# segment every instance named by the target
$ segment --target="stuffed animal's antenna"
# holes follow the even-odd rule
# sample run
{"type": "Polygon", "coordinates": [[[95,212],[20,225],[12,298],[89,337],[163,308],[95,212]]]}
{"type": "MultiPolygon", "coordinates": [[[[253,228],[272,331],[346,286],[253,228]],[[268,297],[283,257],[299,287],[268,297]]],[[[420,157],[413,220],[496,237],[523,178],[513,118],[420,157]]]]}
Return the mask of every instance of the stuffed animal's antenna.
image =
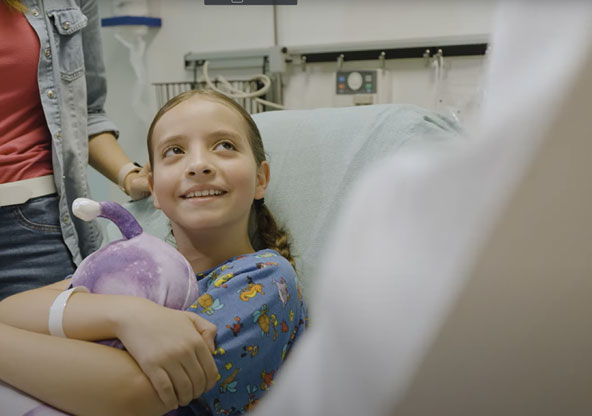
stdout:
{"type": "Polygon", "coordinates": [[[98,217],[106,218],[114,222],[126,239],[130,239],[142,233],[143,230],[131,213],[120,205],[114,202],[106,201],[99,202],[85,198],[77,198],[73,203],[72,207],[74,215],[83,220],[89,221],[98,217]]]}

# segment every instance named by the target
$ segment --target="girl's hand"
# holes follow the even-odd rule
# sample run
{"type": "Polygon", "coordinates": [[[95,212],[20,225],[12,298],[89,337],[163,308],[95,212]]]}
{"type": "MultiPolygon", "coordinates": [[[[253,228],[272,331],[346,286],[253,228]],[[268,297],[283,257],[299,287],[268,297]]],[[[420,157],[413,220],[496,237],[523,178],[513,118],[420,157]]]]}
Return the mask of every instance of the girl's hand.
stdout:
{"type": "Polygon", "coordinates": [[[117,336],[148,378],[164,404],[170,409],[174,409],[181,405],[185,405],[213,387],[217,380],[218,372],[212,354],[215,348],[214,341],[217,329],[213,324],[191,312],[179,311],[164,307],[142,298],[137,298],[127,304],[125,318],[115,326],[117,336]]]}

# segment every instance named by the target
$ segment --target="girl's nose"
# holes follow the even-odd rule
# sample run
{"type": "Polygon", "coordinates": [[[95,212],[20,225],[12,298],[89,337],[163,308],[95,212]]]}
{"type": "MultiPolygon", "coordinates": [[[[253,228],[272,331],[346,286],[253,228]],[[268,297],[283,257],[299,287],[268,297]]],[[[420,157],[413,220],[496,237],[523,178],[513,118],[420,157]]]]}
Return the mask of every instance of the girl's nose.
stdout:
{"type": "Polygon", "coordinates": [[[191,158],[191,159],[187,167],[186,172],[187,176],[212,175],[215,171],[214,167],[205,155],[201,154],[191,158]]]}

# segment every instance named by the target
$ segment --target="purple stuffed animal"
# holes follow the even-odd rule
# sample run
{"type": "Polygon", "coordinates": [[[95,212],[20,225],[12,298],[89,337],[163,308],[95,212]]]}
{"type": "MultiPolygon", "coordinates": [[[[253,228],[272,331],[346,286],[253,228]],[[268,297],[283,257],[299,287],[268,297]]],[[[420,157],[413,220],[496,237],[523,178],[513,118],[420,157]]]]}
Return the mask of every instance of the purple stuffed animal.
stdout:
{"type": "MultiPolygon", "coordinates": [[[[198,297],[199,291],[195,275],[190,265],[183,255],[162,240],[144,232],[131,213],[117,203],[108,201],[98,202],[84,198],[78,198],[73,203],[73,214],[86,221],[99,217],[110,219],[117,225],[124,238],[110,243],[85,258],[72,276],[71,286],[83,286],[93,293],[139,296],[173,309],[187,309],[198,297]]],[[[121,348],[121,343],[117,340],[103,342],[109,345],[121,348]]]]}
{"type": "Polygon", "coordinates": [[[90,292],[106,294],[122,294],[143,297],[173,309],[186,309],[198,298],[199,291],[195,275],[190,265],[183,255],[162,240],[144,232],[133,216],[119,204],[112,202],[98,202],[83,198],[77,198],[73,204],[73,214],[86,221],[99,217],[110,219],[118,226],[124,238],[110,243],[84,259],[72,277],[72,286],[85,286],[90,292]]]}
{"type": "MultiPolygon", "coordinates": [[[[80,264],[72,277],[71,286],[83,286],[93,293],[129,295],[142,297],[173,309],[186,309],[198,299],[199,291],[196,278],[190,265],[183,255],[163,241],[144,232],[131,213],[117,203],[105,201],[99,202],[84,198],[78,198],[73,203],[73,214],[86,221],[99,217],[110,219],[118,226],[124,238],[110,243],[85,258],[80,264]]],[[[25,416],[37,416],[64,415],[64,413],[44,405],[27,412],[25,416]]],[[[124,348],[119,340],[100,341],[113,347],[124,348]]],[[[167,414],[173,415],[174,411],[167,414]]]]}

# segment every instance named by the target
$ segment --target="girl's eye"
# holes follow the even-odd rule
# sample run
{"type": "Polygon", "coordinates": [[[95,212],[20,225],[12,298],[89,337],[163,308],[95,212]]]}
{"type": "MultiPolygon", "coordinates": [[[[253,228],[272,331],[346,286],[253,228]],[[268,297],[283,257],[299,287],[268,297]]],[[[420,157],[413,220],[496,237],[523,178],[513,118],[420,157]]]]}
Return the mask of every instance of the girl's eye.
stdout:
{"type": "Polygon", "coordinates": [[[215,146],[215,149],[226,150],[236,150],[236,148],[234,145],[234,144],[229,141],[222,141],[215,146]]]}
{"type": "Polygon", "coordinates": [[[184,153],[182,148],[181,148],[177,146],[173,146],[166,149],[163,154],[164,157],[167,157],[184,153]]]}

